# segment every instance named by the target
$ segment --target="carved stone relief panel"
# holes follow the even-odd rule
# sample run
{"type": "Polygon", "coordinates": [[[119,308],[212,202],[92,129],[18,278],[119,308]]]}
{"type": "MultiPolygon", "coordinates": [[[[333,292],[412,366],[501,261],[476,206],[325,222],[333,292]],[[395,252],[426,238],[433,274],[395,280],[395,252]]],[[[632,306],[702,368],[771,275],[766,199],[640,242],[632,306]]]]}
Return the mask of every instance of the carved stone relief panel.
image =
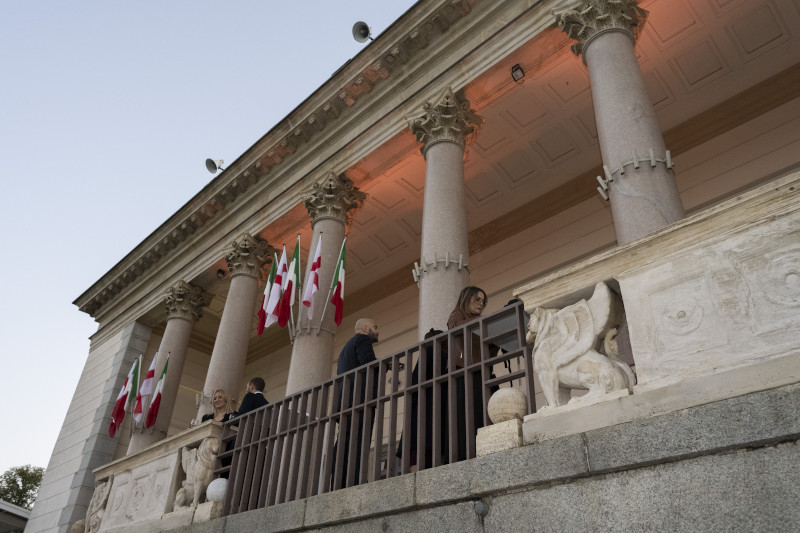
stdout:
{"type": "Polygon", "coordinates": [[[737,367],[762,359],[790,353],[800,348],[800,229],[800,213],[796,212],[759,223],[755,221],[738,231],[669,255],[635,271],[618,276],[626,305],[640,388],[650,388],[691,377],[737,367]]]}
{"type": "Polygon", "coordinates": [[[170,509],[176,488],[175,473],[180,461],[180,450],[175,450],[159,458],[137,466],[128,471],[117,474],[114,477],[107,508],[99,531],[102,531],[144,520],[157,520],[170,509]]]}

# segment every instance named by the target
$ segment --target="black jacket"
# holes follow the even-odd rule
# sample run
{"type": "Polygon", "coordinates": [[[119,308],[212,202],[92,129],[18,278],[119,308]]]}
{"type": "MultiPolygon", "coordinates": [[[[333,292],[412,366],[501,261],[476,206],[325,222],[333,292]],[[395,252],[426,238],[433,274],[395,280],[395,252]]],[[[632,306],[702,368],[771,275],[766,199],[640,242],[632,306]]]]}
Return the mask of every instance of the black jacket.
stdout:
{"type": "Polygon", "coordinates": [[[248,412],[268,404],[268,402],[261,391],[257,393],[247,392],[243,398],[238,411],[238,417],[248,412]]]}
{"type": "MultiPolygon", "coordinates": [[[[357,334],[349,340],[340,353],[337,364],[337,375],[343,374],[376,360],[375,354],[372,346],[375,340],[364,334],[357,334]]],[[[377,396],[377,371],[373,377],[373,398],[377,396]]],[[[361,389],[360,401],[363,402],[365,398],[366,380],[361,389]]],[[[349,391],[350,405],[352,408],[353,392],[353,387],[351,386],[349,391]]],[[[337,404],[341,409],[341,390],[337,395],[337,404]]]]}

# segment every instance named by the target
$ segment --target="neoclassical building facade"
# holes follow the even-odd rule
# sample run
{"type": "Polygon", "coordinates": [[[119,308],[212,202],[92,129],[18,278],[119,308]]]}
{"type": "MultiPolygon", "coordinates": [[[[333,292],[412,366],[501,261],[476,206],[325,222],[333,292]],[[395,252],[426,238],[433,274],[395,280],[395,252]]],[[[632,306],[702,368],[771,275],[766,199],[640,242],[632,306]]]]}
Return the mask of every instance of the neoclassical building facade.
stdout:
{"type": "MultiPolygon", "coordinates": [[[[732,372],[766,361],[790,361],[762,380],[764,390],[792,384],[800,345],[798,236],[792,222],[798,215],[796,186],[800,181],[800,8],[794,0],[540,0],[421,0],[76,299],[75,305],[99,324],[26,531],[67,531],[90,510],[97,468],[140,453],[188,429],[192,420],[209,411],[212,392],[222,388],[240,401],[250,376],[265,377],[267,399],[273,403],[335,376],[336,357],[361,316],[380,323],[379,358],[416,344],[430,328],[443,329],[462,287],[478,284],[488,296],[490,312],[517,296],[527,308],[564,306],[583,297],[598,282],[611,280],[625,304],[632,348],[642,397],[724,370],[732,372]],[[293,246],[300,235],[303,282],[317,245],[321,241],[320,287],[310,319],[303,308],[292,336],[275,324],[257,336],[257,315],[274,252],[293,246]],[[160,416],[152,431],[132,430],[129,415],[114,439],[107,434],[115,400],[132,363],[141,353],[145,368],[169,363],[160,416]],[[348,234],[344,320],[337,326],[326,300],[344,235],[348,234]]],[[[728,393],[674,406],[683,409],[760,391],[746,372],[728,393]]],[[[437,503],[421,502],[405,509],[426,509],[437,503]]],[[[526,444],[542,440],[529,429],[526,444]]],[[[538,388],[535,405],[545,405],[538,388]]],[[[492,512],[482,522],[489,531],[492,512]]]]}

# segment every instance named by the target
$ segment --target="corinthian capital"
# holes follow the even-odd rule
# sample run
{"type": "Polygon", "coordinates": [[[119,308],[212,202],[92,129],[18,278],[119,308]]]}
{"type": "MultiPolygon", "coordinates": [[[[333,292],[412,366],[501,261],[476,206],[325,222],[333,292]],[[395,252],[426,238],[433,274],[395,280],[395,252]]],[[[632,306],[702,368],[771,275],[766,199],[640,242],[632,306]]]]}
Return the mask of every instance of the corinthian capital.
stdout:
{"type": "Polygon", "coordinates": [[[626,33],[635,41],[638,37],[646,19],[648,12],[638,6],[637,0],[580,0],[571,8],[555,14],[558,25],[569,37],[579,41],[570,48],[577,55],[581,55],[593,38],[603,33],[613,31],[626,33]]]}
{"type": "Polygon", "coordinates": [[[409,127],[419,142],[423,143],[422,151],[423,155],[433,143],[445,141],[455,143],[465,147],[468,139],[476,133],[478,128],[483,124],[483,118],[472,111],[468,101],[459,101],[449,86],[436,102],[426,102],[422,105],[424,113],[421,117],[409,121],[409,127]]]}
{"type": "Polygon", "coordinates": [[[229,270],[232,276],[237,275],[246,275],[260,279],[264,279],[264,267],[269,261],[272,250],[267,241],[260,237],[245,233],[233,241],[231,249],[226,255],[225,259],[229,270]]]}
{"type": "Polygon", "coordinates": [[[174,318],[181,318],[189,320],[193,322],[198,320],[202,315],[202,308],[208,305],[210,301],[207,294],[199,288],[191,285],[182,280],[171,287],[167,292],[165,299],[166,314],[167,320],[174,318]]]}
{"type": "Polygon", "coordinates": [[[314,185],[309,195],[304,201],[306,207],[313,222],[322,218],[332,218],[340,221],[345,224],[349,223],[352,212],[363,205],[366,195],[357,188],[350,179],[343,175],[338,175],[330,171],[325,177],[314,185]]]}

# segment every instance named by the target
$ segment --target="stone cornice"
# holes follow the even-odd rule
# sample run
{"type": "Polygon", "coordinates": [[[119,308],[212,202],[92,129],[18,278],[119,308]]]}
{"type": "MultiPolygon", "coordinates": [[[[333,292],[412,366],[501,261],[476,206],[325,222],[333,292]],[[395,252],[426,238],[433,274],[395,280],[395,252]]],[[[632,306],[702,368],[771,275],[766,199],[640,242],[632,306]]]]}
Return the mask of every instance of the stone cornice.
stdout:
{"type": "Polygon", "coordinates": [[[118,295],[206,223],[228,207],[267,175],[298,155],[311,140],[327,133],[334,124],[343,120],[373,88],[386,80],[426,49],[432,43],[447,37],[450,27],[469,14],[477,0],[448,0],[443,2],[418,3],[360,53],[336,72],[329,80],[224,171],[182,208],[90,288],[73,302],[81,310],[96,318],[102,307],[118,295]]]}
{"type": "Polygon", "coordinates": [[[569,37],[579,41],[570,48],[577,55],[582,55],[592,39],[601,34],[610,31],[622,32],[628,35],[635,41],[638,37],[646,19],[648,12],[638,6],[638,0],[581,0],[568,9],[555,13],[556,21],[559,26],[569,37]]]}

